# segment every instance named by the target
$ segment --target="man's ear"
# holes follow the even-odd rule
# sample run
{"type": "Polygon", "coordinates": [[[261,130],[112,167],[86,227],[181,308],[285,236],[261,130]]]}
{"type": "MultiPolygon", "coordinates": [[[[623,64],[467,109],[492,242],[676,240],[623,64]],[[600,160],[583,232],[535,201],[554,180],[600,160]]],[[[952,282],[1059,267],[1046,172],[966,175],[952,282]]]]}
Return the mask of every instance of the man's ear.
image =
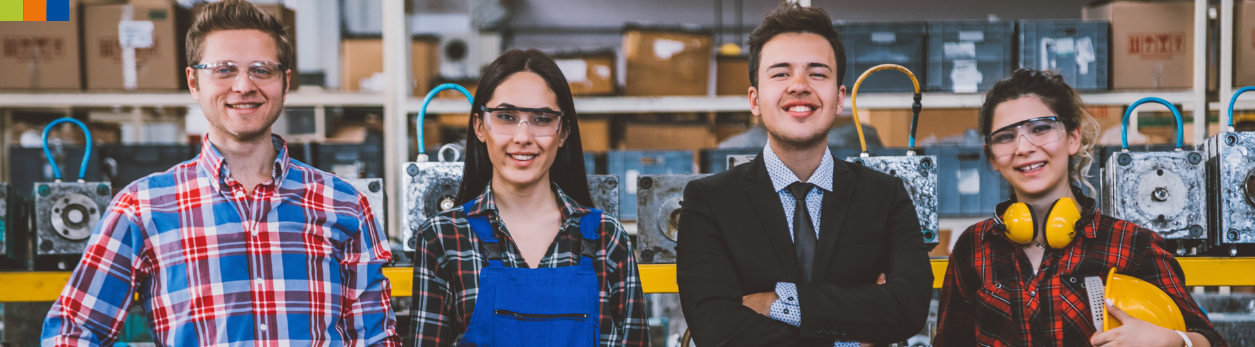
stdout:
{"type": "Polygon", "coordinates": [[[199,94],[198,81],[196,77],[196,69],[190,67],[186,67],[185,70],[186,78],[189,90],[194,100],[199,101],[199,94]]]}

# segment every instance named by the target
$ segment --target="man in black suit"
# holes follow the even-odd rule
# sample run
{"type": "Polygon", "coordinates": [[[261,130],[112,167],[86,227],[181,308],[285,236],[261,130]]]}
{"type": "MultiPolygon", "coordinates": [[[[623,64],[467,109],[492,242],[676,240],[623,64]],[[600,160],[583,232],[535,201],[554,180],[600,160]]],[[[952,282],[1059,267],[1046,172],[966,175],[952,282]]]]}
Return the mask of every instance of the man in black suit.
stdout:
{"type": "Polygon", "coordinates": [[[786,2],[772,12],[750,36],[750,108],[769,130],[769,143],[754,161],[690,183],[685,190],[677,251],[678,281],[683,313],[699,346],[860,346],[857,341],[900,342],[921,331],[927,318],[933,278],[913,205],[901,179],[832,157],[825,137],[843,107],[845,88],[840,85],[845,69],[844,49],[825,11],[786,2]],[[881,273],[887,281],[878,285],[881,273]]]}

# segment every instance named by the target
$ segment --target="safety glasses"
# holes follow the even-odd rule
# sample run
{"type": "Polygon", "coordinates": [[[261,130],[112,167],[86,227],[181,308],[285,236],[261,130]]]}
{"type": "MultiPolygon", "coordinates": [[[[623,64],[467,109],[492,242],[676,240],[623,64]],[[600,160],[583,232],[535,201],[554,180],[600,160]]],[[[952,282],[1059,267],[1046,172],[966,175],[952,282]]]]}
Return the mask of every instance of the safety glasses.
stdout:
{"type": "Polygon", "coordinates": [[[245,66],[241,66],[234,62],[230,61],[221,61],[190,66],[194,69],[203,70],[207,72],[209,76],[206,80],[221,85],[228,85],[235,82],[237,77],[242,70],[246,72],[250,80],[259,85],[274,83],[280,80],[287,71],[287,67],[282,64],[274,62],[262,61],[252,63],[245,66]]]}
{"type": "Polygon", "coordinates": [[[1027,119],[1001,128],[991,133],[986,139],[986,143],[995,159],[999,159],[1015,154],[1020,138],[1025,138],[1032,144],[1036,146],[1043,146],[1060,140],[1066,132],[1064,125],[1054,116],[1027,119]]]}
{"type": "Polygon", "coordinates": [[[561,118],[564,113],[546,108],[541,109],[516,107],[511,105],[503,105],[498,107],[492,108],[481,106],[485,121],[490,131],[503,135],[514,135],[522,125],[527,124],[531,135],[537,137],[554,136],[559,131],[561,118]]]}

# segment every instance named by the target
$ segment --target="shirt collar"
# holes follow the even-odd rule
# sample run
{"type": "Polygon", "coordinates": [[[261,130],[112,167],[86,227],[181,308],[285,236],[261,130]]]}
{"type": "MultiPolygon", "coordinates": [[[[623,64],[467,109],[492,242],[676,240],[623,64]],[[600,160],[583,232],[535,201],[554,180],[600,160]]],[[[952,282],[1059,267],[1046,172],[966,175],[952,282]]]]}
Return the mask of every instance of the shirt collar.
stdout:
{"type": "MultiPolygon", "coordinates": [[[[1093,239],[1097,237],[1098,220],[1101,218],[1101,212],[1098,208],[1095,200],[1083,194],[1083,191],[1077,187],[1073,186],[1072,189],[1073,193],[1081,207],[1081,219],[1075,224],[1082,229],[1080,235],[1086,238],[1093,239]]],[[[1001,216],[1010,205],[1018,202],[1013,193],[1010,199],[998,204],[995,209],[995,214],[993,218],[997,227],[988,229],[981,237],[982,241],[987,236],[1005,231],[1005,226],[1002,221],[1001,216]]]]}
{"type": "MultiPolygon", "coordinates": [[[[778,192],[788,187],[790,184],[801,181],[781,160],[774,152],[770,144],[764,146],[763,155],[765,164],[773,185],[774,190],[778,192]]],[[[819,166],[811,176],[808,182],[826,191],[832,192],[833,182],[834,163],[830,149],[826,147],[823,157],[819,166]]]]}
{"type": "MultiPolygon", "coordinates": [[[[230,175],[230,170],[223,156],[210,141],[208,134],[202,137],[202,147],[200,155],[198,159],[198,164],[204,169],[214,178],[210,183],[216,191],[221,189],[221,185],[230,175]]],[[[278,135],[272,134],[272,143],[275,149],[278,153],[274,162],[274,167],[271,178],[273,182],[278,182],[280,178],[286,177],[287,173],[291,166],[291,162],[286,148],[286,141],[278,135]]]]}
{"type": "MultiPolygon", "coordinates": [[[[561,210],[563,221],[572,217],[580,217],[591,212],[590,208],[583,206],[569,196],[555,183],[551,182],[551,187],[557,197],[558,202],[561,204],[561,210]]],[[[499,211],[492,196],[492,185],[490,180],[486,185],[484,190],[476,199],[470,210],[464,212],[469,216],[473,216],[486,215],[489,211],[496,212],[499,211]]]]}

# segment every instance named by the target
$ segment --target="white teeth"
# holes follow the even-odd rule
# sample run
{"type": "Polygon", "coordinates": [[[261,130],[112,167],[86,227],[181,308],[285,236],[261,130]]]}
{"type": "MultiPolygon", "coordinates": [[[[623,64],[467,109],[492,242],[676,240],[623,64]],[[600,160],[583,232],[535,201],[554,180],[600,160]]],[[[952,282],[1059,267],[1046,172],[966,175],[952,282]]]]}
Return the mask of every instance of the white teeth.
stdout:
{"type": "Polygon", "coordinates": [[[537,156],[535,155],[509,155],[513,158],[517,160],[524,161],[530,160],[535,158],[537,156]]]}
{"type": "Polygon", "coordinates": [[[1025,172],[1035,170],[1044,166],[1046,164],[1043,162],[1042,162],[1030,165],[1021,167],[1017,169],[1018,171],[1025,172]]]}
{"type": "Polygon", "coordinates": [[[812,110],[811,107],[807,106],[803,106],[799,105],[800,106],[793,106],[788,109],[789,112],[808,112],[812,110]]]}
{"type": "Polygon", "coordinates": [[[249,103],[245,104],[227,104],[228,109],[229,108],[236,109],[252,109],[260,107],[261,104],[257,103],[249,103]]]}

